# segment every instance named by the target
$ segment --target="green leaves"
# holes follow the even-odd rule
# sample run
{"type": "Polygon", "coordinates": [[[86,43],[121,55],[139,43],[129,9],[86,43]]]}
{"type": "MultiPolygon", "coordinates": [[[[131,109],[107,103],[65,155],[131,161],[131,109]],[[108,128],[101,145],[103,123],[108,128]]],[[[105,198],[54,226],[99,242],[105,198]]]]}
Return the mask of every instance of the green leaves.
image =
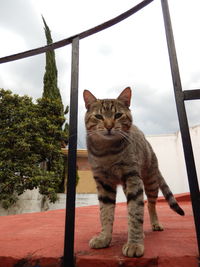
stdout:
{"type": "MultiPolygon", "coordinates": [[[[44,85],[43,92],[43,98],[46,98],[50,100],[55,100],[59,101],[61,106],[62,106],[62,113],[63,111],[63,106],[61,97],[59,89],[57,83],[57,69],[56,64],[55,53],[53,49],[52,51],[50,51],[46,52],[46,63],[45,72],[43,80],[44,85]]],[[[51,36],[51,32],[43,16],[42,18],[43,20],[45,33],[47,44],[52,44],[53,41],[51,36]]]]}
{"type": "MultiPolygon", "coordinates": [[[[65,121],[65,116],[68,112],[68,106],[64,109],[59,89],[57,85],[57,70],[54,50],[46,52],[46,62],[44,78],[43,80],[44,84],[42,99],[38,99],[36,104],[33,103],[31,98],[27,96],[20,96],[12,93],[11,91],[0,89],[0,201],[5,209],[15,203],[17,199],[17,195],[22,194],[25,190],[39,187],[39,191],[48,197],[53,203],[57,198],[56,192],[64,191],[64,180],[66,180],[66,166],[64,166],[64,159],[60,149],[68,143],[68,125],[65,121]],[[43,164],[43,170],[41,167],[43,164]]],[[[52,43],[51,32],[43,17],[42,17],[44,25],[45,33],[48,45],[52,43]]]]}
{"type": "Polygon", "coordinates": [[[63,180],[64,170],[63,156],[61,152],[61,142],[67,137],[67,133],[62,130],[62,126],[65,120],[64,116],[60,114],[61,108],[59,101],[49,101],[46,99],[40,99],[35,105],[28,96],[21,96],[15,95],[8,91],[1,89],[0,92],[0,201],[5,209],[15,203],[17,199],[17,195],[22,194],[25,190],[39,187],[40,192],[48,197],[52,201],[56,201],[56,194],[61,186],[63,180]],[[46,163],[46,169],[41,169],[40,164],[45,161],[46,163]]]}

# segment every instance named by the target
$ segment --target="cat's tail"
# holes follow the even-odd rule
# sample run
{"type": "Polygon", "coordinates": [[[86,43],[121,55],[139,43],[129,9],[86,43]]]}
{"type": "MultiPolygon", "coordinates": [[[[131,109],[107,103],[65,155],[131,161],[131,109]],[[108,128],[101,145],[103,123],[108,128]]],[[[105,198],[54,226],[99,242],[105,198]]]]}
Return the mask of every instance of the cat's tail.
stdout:
{"type": "Polygon", "coordinates": [[[182,216],[186,215],[185,214],[183,210],[179,205],[176,200],[169,187],[162,176],[162,174],[159,180],[159,186],[163,194],[171,209],[175,211],[177,213],[182,216]]]}

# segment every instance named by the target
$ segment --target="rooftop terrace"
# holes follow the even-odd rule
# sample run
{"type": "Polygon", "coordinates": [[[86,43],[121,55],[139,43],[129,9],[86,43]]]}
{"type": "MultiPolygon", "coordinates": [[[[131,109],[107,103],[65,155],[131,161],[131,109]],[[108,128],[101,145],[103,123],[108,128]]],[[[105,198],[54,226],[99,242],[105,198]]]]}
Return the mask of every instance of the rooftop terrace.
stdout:
{"type": "MultiPolygon", "coordinates": [[[[157,266],[162,267],[178,266],[185,267],[198,267],[198,252],[194,227],[192,210],[188,193],[176,197],[184,210],[186,215],[182,217],[171,211],[167,204],[163,199],[159,199],[157,207],[160,220],[165,229],[163,232],[152,232],[150,225],[146,206],[145,209],[145,221],[144,225],[145,237],[145,253],[143,257],[139,258],[127,258],[122,255],[121,248],[127,237],[127,222],[126,203],[121,203],[117,204],[116,211],[116,216],[114,226],[113,239],[110,247],[105,249],[96,250],[88,248],[88,243],[91,237],[99,232],[100,228],[98,206],[92,206],[76,208],[76,222],[75,247],[76,267],[118,267],[116,266],[130,267],[135,266],[140,267],[144,266],[153,267],[157,266]]],[[[57,210],[44,212],[5,216],[0,217],[0,227],[1,231],[0,240],[0,267],[60,267],[62,263],[65,216],[65,210],[57,210]]]]}

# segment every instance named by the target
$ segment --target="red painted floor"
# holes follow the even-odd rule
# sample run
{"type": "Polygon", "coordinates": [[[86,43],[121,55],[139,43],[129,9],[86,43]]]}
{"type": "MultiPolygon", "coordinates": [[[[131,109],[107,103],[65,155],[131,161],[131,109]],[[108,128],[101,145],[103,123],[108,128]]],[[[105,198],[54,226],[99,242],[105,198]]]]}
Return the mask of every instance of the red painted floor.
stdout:
{"type": "MultiPolygon", "coordinates": [[[[141,258],[127,258],[122,255],[121,248],[126,239],[127,233],[127,222],[126,207],[125,203],[117,205],[113,236],[113,240],[110,247],[105,249],[96,250],[88,248],[88,242],[92,236],[98,233],[100,229],[98,206],[81,207],[76,209],[76,234],[75,241],[76,263],[77,267],[115,267],[119,266],[124,267],[138,266],[136,267],[148,266],[171,267],[169,266],[189,267],[198,266],[198,252],[194,227],[193,218],[189,196],[177,196],[177,198],[186,215],[182,217],[171,211],[166,202],[162,201],[158,201],[158,212],[161,222],[166,229],[162,232],[152,232],[150,226],[147,210],[145,206],[145,221],[144,225],[145,237],[145,255],[141,258]]],[[[63,254],[64,225],[65,217],[65,210],[57,210],[38,213],[4,216],[0,217],[0,267],[56,267],[61,266],[61,258],[63,254]]]]}

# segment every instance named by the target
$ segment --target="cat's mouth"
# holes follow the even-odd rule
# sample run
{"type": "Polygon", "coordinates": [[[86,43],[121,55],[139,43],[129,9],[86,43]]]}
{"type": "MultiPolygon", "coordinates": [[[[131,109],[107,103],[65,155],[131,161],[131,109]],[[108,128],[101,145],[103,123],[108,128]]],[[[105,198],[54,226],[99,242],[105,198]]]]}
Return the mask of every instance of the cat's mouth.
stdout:
{"type": "Polygon", "coordinates": [[[114,135],[112,130],[107,130],[105,134],[107,136],[109,136],[114,135]]]}
{"type": "Polygon", "coordinates": [[[107,139],[113,139],[118,137],[118,136],[115,131],[114,132],[111,128],[111,130],[107,130],[102,133],[102,136],[107,139]]]}
{"type": "Polygon", "coordinates": [[[109,133],[102,135],[106,138],[111,139],[116,135],[109,133]]]}
{"type": "Polygon", "coordinates": [[[108,130],[106,129],[101,129],[103,130],[94,131],[93,133],[89,133],[89,135],[92,139],[96,140],[109,141],[115,141],[120,139],[124,139],[125,138],[125,134],[122,134],[121,131],[119,131],[115,129],[108,130]]]}

